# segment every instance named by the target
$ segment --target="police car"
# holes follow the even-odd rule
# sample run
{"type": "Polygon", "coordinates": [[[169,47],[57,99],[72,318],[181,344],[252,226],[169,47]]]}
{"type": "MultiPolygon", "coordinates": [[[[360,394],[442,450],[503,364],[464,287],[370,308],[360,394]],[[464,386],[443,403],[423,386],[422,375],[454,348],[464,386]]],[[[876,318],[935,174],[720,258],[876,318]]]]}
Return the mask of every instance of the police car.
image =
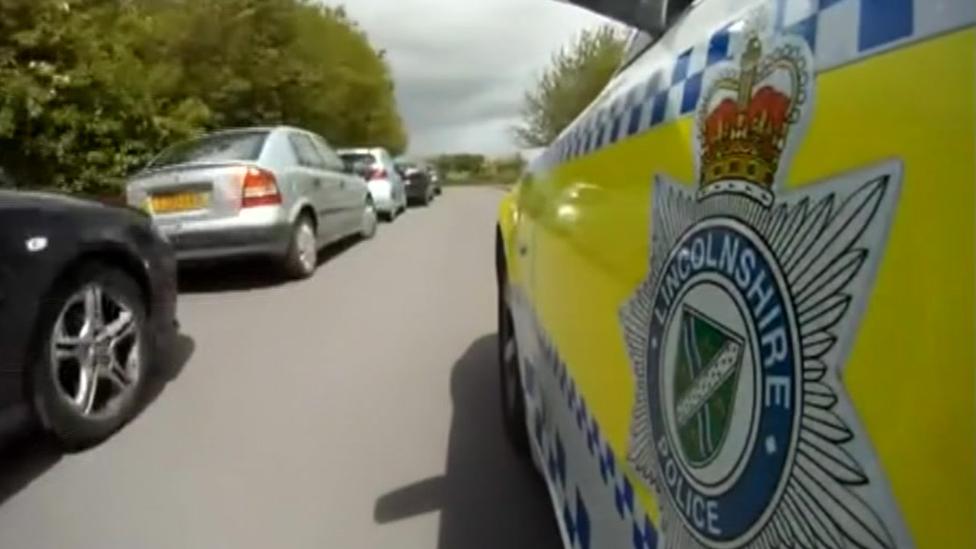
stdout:
{"type": "Polygon", "coordinates": [[[499,288],[499,349],[504,417],[510,436],[544,475],[567,548],[976,547],[974,384],[976,287],[976,108],[976,3],[971,0],[577,0],[579,4],[637,28],[625,62],[601,95],[534,163],[499,208],[496,254],[499,288]]]}

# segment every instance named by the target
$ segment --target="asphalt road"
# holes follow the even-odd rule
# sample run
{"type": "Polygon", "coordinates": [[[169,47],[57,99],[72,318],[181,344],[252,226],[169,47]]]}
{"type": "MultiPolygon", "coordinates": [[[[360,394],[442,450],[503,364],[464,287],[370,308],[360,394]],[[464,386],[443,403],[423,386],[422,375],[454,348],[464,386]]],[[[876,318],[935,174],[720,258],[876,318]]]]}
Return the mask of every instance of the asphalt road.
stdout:
{"type": "Polygon", "coordinates": [[[506,446],[500,424],[495,353],[495,297],[493,273],[493,224],[500,191],[483,188],[449,190],[429,208],[413,209],[369,241],[341,245],[328,250],[314,279],[286,284],[262,274],[262,264],[242,264],[187,273],[181,284],[180,312],[188,358],[181,373],[132,424],[103,446],[79,455],[60,456],[32,436],[8,448],[0,466],[0,547],[5,549],[300,548],[435,548],[439,549],[556,548],[560,542],[542,482],[506,446]]]}

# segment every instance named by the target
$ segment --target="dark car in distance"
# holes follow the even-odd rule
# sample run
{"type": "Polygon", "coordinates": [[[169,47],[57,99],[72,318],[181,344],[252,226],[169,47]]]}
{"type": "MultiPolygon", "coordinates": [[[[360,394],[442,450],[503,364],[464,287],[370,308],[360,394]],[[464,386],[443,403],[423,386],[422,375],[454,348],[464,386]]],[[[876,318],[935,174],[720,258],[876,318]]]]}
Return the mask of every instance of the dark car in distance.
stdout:
{"type": "Polygon", "coordinates": [[[159,374],[168,376],[173,365],[170,351],[176,342],[176,263],[171,248],[146,215],[138,211],[56,194],[0,190],[0,429],[7,430],[22,425],[22,419],[30,415],[67,450],[80,450],[97,444],[122,427],[137,412],[145,396],[148,380],[159,374]]]}
{"type": "Polygon", "coordinates": [[[412,162],[401,160],[396,161],[396,169],[400,174],[405,183],[407,200],[409,204],[427,206],[432,202],[437,193],[437,187],[431,176],[430,172],[421,165],[412,162]]]}
{"type": "Polygon", "coordinates": [[[437,168],[431,165],[424,166],[424,168],[430,179],[431,183],[433,187],[434,195],[438,196],[442,193],[442,189],[440,181],[440,176],[439,172],[437,168]]]}

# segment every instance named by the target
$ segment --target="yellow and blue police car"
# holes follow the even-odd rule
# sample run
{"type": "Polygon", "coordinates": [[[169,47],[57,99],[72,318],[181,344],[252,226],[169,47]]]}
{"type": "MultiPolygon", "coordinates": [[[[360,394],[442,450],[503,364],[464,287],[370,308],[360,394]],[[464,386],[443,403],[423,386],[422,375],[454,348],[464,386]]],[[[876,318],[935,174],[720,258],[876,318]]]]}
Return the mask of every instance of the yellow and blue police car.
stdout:
{"type": "Polygon", "coordinates": [[[974,391],[976,284],[976,1],[965,0],[577,0],[582,5],[639,27],[624,65],[593,104],[535,161],[500,206],[496,252],[499,287],[499,351],[505,424],[514,443],[525,450],[545,477],[567,548],[976,548],[974,391]]]}

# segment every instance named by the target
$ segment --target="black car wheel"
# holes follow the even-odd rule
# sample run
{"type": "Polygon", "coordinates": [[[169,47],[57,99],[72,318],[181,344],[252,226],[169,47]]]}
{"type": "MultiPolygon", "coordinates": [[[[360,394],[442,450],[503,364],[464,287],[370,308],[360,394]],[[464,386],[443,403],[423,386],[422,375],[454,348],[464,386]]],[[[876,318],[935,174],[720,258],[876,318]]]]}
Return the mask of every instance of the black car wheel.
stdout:
{"type": "Polygon", "coordinates": [[[80,450],[95,445],[110,436],[132,417],[143,394],[151,362],[148,350],[150,337],[142,292],[134,280],[123,272],[101,263],[88,263],[69,275],[44,301],[37,326],[29,375],[31,399],[39,421],[67,450],[80,450]]]}
{"type": "Polygon", "coordinates": [[[499,287],[498,320],[498,354],[500,377],[501,399],[504,429],[511,444],[518,453],[525,457],[529,457],[529,440],[526,422],[526,412],[520,372],[518,348],[511,311],[506,298],[505,285],[499,287]]]}

